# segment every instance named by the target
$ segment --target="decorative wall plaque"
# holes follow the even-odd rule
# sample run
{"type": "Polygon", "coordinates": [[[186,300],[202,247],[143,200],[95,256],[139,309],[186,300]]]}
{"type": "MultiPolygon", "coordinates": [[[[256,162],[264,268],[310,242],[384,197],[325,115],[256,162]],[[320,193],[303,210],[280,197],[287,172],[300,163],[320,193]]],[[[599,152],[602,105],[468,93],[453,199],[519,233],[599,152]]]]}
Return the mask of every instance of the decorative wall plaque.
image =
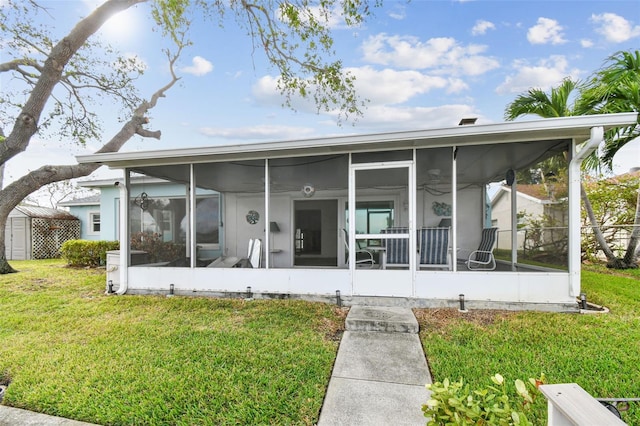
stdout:
{"type": "Polygon", "coordinates": [[[260,216],[258,212],[254,210],[251,210],[247,213],[246,218],[246,219],[248,223],[253,225],[259,222],[260,216]]]}

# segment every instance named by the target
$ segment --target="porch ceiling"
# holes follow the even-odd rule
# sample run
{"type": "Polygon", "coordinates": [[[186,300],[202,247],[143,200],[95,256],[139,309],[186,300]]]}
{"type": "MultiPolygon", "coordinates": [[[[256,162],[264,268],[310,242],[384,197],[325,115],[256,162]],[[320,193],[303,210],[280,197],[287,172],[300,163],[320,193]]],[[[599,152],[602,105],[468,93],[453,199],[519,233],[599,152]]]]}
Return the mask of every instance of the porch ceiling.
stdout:
{"type": "MultiPolygon", "coordinates": [[[[478,145],[459,147],[457,153],[457,180],[459,185],[483,184],[504,179],[507,169],[519,170],[553,154],[567,149],[570,143],[565,140],[551,140],[549,141],[523,142],[512,144],[478,145]]],[[[345,190],[348,184],[348,154],[274,159],[269,161],[271,188],[272,192],[298,191],[305,184],[311,184],[318,190],[345,190]]],[[[265,179],[264,160],[248,160],[244,161],[216,162],[195,164],[196,183],[198,187],[224,192],[247,193],[263,193],[265,179]]],[[[419,150],[417,154],[417,185],[429,184],[433,178],[428,173],[436,169],[440,172],[439,184],[451,183],[452,177],[452,147],[419,150]]],[[[407,185],[406,170],[397,169],[367,174],[361,179],[356,178],[356,187],[363,188],[407,185]]],[[[164,166],[135,167],[131,170],[145,175],[188,184],[190,171],[188,163],[164,166]]],[[[359,162],[393,161],[404,156],[391,151],[357,155],[359,162]]]]}
{"type": "MultiPolygon", "coordinates": [[[[381,154],[417,148],[424,154],[418,156],[417,172],[419,185],[428,179],[428,170],[439,169],[441,182],[451,181],[450,171],[452,147],[458,147],[457,162],[459,184],[481,184],[502,179],[507,169],[520,169],[559,149],[566,149],[572,140],[582,142],[590,138],[590,128],[597,126],[605,128],[627,126],[637,122],[637,113],[615,114],[571,117],[482,125],[457,126],[450,128],[276,142],[155,151],[103,153],[76,157],[79,162],[104,164],[112,168],[125,168],[151,176],[182,182],[189,182],[189,163],[196,165],[198,185],[221,191],[246,192],[262,191],[264,179],[263,160],[267,158],[275,165],[280,161],[288,161],[290,167],[272,167],[271,172],[272,190],[298,189],[307,182],[315,184],[316,188],[345,188],[347,180],[346,153],[377,153],[377,162],[381,154]]],[[[366,185],[394,184],[395,178],[386,173],[384,182],[371,181],[366,185]]]]}

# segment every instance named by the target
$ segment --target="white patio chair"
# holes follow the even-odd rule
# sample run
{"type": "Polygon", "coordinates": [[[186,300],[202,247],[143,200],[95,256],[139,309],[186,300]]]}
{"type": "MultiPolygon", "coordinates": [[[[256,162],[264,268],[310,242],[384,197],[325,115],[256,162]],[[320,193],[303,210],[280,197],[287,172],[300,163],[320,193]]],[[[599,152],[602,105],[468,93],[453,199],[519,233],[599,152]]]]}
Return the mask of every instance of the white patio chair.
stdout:
{"type": "MultiPolygon", "coordinates": [[[[390,238],[388,239],[383,239],[384,251],[383,261],[382,265],[383,269],[392,267],[407,268],[409,267],[409,240],[406,238],[390,238]]],[[[391,227],[381,230],[381,233],[386,234],[404,234],[408,233],[408,227],[391,227]]]]}
{"type": "Polygon", "coordinates": [[[449,246],[450,227],[428,227],[419,230],[419,268],[451,269],[449,246]]]}
{"type": "Polygon", "coordinates": [[[216,268],[261,268],[262,248],[262,243],[260,239],[249,239],[248,250],[247,257],[241,259],[237,257],[233,256],[226,257],[222,256],[210,263],[207,267],[216,268]]]}
{"type": "MultiPolygon", "coordinates": [[[[356,267],[364,265],[367,265],[372,268],[375,262],[373,255],[371,251],[365,249],[357,248],[355,251],[356,258],[355,259],[356,267]],[[358,254],[365,255],[358,258],[358,254]]],[[[344,242],[347,252],[346,261],[347,265],[349,261],[349,255],[350,251],[349,248],[348,233],[346,229],[342,229],[344,237],[344,242]]]]}
{"type": "Polygon", "coordinates": [[[465,263],[469,270],[494,270],[496,266],[495,258],[493,252],[496,242],[498,228],[495,227],[483,229],[480,243],[477,250],[472,251],[465,263]]]}
{"type": "Polygon", "coordinates": [[[260,239],[254,239],[250,241],[249,245],[248,258],[249,266],[253,268],[261,268],[262,248],[262,243],[260,239]]]}

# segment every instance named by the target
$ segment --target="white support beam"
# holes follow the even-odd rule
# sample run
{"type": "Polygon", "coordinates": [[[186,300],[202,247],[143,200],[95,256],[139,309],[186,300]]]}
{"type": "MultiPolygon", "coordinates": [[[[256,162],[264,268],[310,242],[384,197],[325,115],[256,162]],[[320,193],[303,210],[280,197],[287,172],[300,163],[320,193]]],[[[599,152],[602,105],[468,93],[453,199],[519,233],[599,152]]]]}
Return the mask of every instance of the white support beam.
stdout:
{"type": "Polygon", "coordinates": [[[571,156],[569,164],[569,204],[568,209],[569,213],[568,224],[569,235],[568,248],[569,286],[569,295],[573,297],[578,297],[580,293],[581,283],[580,284],[581,275],[580,271],[581,267],[581,208],[581,166],[584,160],[595,151],[604,139],[604,127],[592,127],[590,138],[578,152],[577,142],[573,139],[571,156]]]}
{"type": "Polygon", "coordinates": [[[116,293],[121,295],[126,293],[128,286],[128,271],[130,264],[129,212],[129,197],[130,175],[128,169],[123,169],[123,180],[115,183],[119,187],[120,201],[119,210],[120,220],[119,239],[120,243],[119,276],[119,286],[116,293]]]}
{"type": "Polygon", "coordinates": [[[190,259],[190,268],[196,268],[197,247],[196,234],[197,236],[196,203],[196,181],[194,163],[190,164],[190,183],[187,196],[188,200],[189,234],[188,251],[187,255],[190,259]]]}
{"type": "Polygon", "coordinates": [[[452,255],[452,267],[453,272],[457,272],[457,244],[458,240],[457,229],[457,158],[457,147],[453,145],[451,153],[452,158],[451,169],[452,183],[451,181],[452,207],[452,255]]]}
{"type": "Polygon", "coordinates": [[[264,177],[265,185],[264,189],[265,197],[265,221],[264,219],[265,227],[265,265],[266,269],[271,268],[271,238],[270,226],[271,222],[270,215],[270,172],[269,159],[265,159],[265,165],[264,163],[265,172],[264,177]]]}
{"type": "Polygon", "coordinates": [[[517,199],[518,195],[517,190],[517,180],[515,176],[515,170],[513,182],[511,186],[511,190],[510,194],[511,202],[511,267],[514,272],[516,269],[516,265],[518,261],[517,256],[518,243],[517,238],[518,227],[517,208],[517,199]]]}

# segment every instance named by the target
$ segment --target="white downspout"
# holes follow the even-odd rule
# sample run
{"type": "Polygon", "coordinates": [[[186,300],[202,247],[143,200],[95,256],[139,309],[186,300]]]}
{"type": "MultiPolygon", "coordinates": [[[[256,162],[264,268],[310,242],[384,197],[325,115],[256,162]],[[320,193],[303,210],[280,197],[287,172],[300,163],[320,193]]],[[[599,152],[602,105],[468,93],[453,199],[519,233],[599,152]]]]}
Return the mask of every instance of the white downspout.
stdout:
{"type": "Polygon", "coordinates": [[[604,140],[604,127],[592,127],[590,137],[580,151],[576,152],[576,140],[572,141],[571,151],[572,155],[569,164],[569,221],[568,225],[569,235],[568,247],[569,287],[571,297],[576,297],[580,294],[581,284],[581,275],[580,271],[581,265],[581,248],[580,244],[581,236],[580,228],[581,220],[580,210],[581,202],[580,184],[581,182],[581,164],[604,140]]]}
{"type": "Polygon", "coordinates": [[[120,204],[119,209],[120,223],[119,234],[120,248],[119,252],[120,256],[119,263],[119,286],[116,294],[121,295],[125,294],[128,288],[128,273],[130,254],[129,225],[129,188],[130,180],[128,171],[125,168],[123,182],[115,182],[119,189],[120,197],[120,204]]]}

